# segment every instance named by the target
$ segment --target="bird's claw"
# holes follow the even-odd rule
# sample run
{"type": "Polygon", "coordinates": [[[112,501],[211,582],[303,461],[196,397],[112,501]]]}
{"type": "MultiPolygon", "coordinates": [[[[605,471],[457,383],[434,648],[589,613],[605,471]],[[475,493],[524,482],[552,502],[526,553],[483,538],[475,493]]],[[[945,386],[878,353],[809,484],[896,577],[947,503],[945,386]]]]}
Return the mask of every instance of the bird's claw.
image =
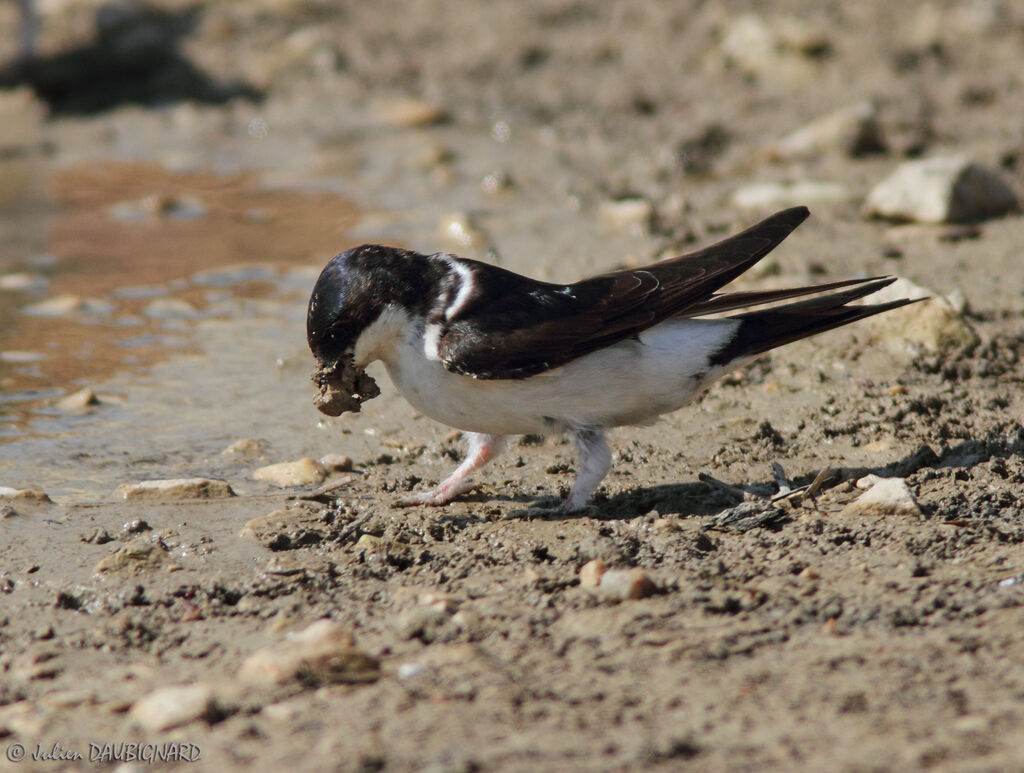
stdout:
{"type": "Polygon", "coordinates": [[[394,506],[401,507],[428,506],[440,506],[446,504],[451,500],[438,496],[434,491],[404,497],[394,502],[394,506]]]}
{"type": "Polygon", "coordinates": [[[433,506],[443,506],[450,503],[460,496],[477,488],[471,484],[467,486],[450,489],[444,489],[440,487],[427,491],[401,498],[393,504],[398,507],[433,506]]]}

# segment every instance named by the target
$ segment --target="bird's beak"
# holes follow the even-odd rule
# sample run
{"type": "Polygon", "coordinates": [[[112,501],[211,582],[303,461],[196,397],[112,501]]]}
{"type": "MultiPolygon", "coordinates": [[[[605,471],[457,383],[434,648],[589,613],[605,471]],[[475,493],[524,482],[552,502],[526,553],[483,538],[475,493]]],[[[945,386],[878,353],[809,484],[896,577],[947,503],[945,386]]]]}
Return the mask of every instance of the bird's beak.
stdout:
{"type": "Polygon", "coordinates": [[[338,416],[345,412],[359,412],[362,403],[379,395],[380,390],[374,379],[363,370],[355,365],[351,355],[346,355],[331,364],[321,364],[312,377],[318,391],[313,404],[323,413],[330,416],[338,416]]]}

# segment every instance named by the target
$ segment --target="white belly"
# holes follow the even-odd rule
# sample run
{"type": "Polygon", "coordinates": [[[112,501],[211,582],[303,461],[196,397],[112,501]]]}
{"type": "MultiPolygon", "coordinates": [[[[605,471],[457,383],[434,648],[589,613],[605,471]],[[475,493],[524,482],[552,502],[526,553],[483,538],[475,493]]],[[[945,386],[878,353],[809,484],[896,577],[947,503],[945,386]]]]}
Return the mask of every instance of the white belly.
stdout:
{"type": "Polygon", "coordinates": [[[708,368],[708,360],[733,334],[739,323],[732,320],[680,320],[670,320],[642,333],[637,340],[624,341],[544,373],[521,380],[482,380],[451,373],[437,360],[427,357],[420,337],[412,333],[397,340],[393,350],[383,358],[392,381],[411,404],[422,413],[448,425],[469,431],[493,434],[544,433],[573,424],[607,427],[650,422],[660,415],[680,408],[730,367],[708,368]]]}

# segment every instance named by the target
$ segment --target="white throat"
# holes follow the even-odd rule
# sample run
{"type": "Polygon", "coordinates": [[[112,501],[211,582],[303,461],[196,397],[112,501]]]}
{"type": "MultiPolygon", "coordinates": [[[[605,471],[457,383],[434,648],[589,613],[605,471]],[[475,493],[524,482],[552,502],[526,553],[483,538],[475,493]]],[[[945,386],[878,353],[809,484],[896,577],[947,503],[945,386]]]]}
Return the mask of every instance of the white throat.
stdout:
{"type": "Polygon", "coordinates": [[[387,363],[392,361],[397,354],[397,346],[408,334],[411,321],[407,313],[397,306],[389,305],[381,313],[358,337],[354,349],[353,359],[356,366],[363,367],[376,360],[381,359],[387,363]]]}

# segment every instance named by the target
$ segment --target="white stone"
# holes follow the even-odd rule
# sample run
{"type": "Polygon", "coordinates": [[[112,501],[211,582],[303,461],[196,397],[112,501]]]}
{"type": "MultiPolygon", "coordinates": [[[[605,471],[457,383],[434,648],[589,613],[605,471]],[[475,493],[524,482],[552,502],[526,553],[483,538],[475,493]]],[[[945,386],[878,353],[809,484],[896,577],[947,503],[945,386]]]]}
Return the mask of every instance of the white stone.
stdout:
{"type": "Polygon", "coordinates": [[[1001,175],[961,156],[941,156],[932,158],[905,162],[874,188],[868,196],[863,208],[865,215],[901,221],[914,221],[934,223],[951,223],[976,221],[1000,216],[1018,209],[1017,197],[1001,175]]]}
{"type": "Polygon", "coordinates": [[[888,516],[892,515],[911,516],[918,516],[922,514],[916,500],[903,478],[882,478],[871,474],[858,480],[856,486],[867,491],[844,508],[842,514],[866,516],[888,516]]]}
{"type": "Polygon", "coordinates": [[[202,718],[210,713],[213,705],[213,690],[208,684],[198,684],[164,687],[153,691],[135,703],[132,707],[130,717],[148,730],[161,731],[184,725],[202,718]]]}

